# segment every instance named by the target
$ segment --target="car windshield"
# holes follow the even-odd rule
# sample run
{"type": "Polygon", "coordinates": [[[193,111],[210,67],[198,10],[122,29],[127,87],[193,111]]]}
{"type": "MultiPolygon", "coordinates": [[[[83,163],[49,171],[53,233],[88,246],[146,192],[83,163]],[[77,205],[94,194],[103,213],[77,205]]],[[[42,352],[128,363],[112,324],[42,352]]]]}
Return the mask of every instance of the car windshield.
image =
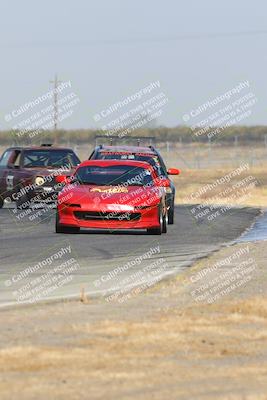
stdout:
{"type": "Polygon", "coordinates": [[[163,170],[160,164],[159,158],[155,155],[143,154],[134,153],[134,154],[129,153],[125,153],[115,152],[114,153],[110,152],[98,152],[96,156],[96,159],[103,159],[127,160],[131,160],[148,162],[149,164],[153,166],[154,169],[158,176],[163,176],[165,175],[163,170]]]}
{"type": "Polygon", "coordinates": [[[72,151],[64,150],[25,150],[24,155],[24,168],[41,167],[48,168],[48,167],[52,168],[56,168],[65,167],[70,168],[78,165],[80,161],[76,155],[72,151]]]}
{"type": "Polygon", "coordinates": [[[108,186],[124,185],[127,186],[144,186],[153,185],[153,180],[150,171],[144,168],[134,166],[124,165],[117,165],[115,166],[110,166],[106,167],[98,166],[86,166],[78,168],[75,175],[76,178],[80,184],[108,186]]]}

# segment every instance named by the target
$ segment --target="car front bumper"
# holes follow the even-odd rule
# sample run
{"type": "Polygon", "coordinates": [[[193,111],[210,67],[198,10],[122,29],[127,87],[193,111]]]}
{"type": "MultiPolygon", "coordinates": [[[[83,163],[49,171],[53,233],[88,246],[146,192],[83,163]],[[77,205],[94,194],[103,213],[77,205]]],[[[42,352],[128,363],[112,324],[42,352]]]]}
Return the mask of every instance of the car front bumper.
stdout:
{"type": "Polygon", "coordinates": [[[158,206],[146,207],[142,208],[138,207],[133,211],[114,211],[99,209],[93,209],[87,206],[81,207],[74,207],[62,205],[58,205],[59,221],[60,225],[70,226],[84,228],[109,229],[115,230],[120,229],[141,229],[156,228],[160,226],[158,215],[158,206]]]}
{"type": "Polygon", "coordinates": [[[39,187],[41,188],[36,188],[35,190],[31,192],[29,197],[30,197],[31,202],[38,203],[38,202],[45,203],[54,203],[57,201],[58,195],[60,191],[56,191],[53,187],[39,187]]]}

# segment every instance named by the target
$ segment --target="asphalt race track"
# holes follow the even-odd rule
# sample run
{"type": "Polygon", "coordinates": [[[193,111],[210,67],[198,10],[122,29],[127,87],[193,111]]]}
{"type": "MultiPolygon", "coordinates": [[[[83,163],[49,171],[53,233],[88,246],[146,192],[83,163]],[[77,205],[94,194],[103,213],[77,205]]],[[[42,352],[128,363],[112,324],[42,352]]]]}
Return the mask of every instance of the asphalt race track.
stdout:
{"type": "Polygon", "coordinates": [[[141,231],[123,231],[116,232],[83,230],[80,234],[54,234],[54,209],[46,210],[42,209],[30,211],[28,215],[22,215],[11,206],[0,209],[0,234],[1,238],[0,267],[0,305],[2,306],[75,296],[79,296],[82,288],[92,296],[110,296],[121,291],[121,296],[131,288],[146,284],[166,277],[190,266],[195,259],[202,257],[239,237],[245,230],[249,228],[259,213],[259,209],[245,208],[217,209],[211,213],[196,216],[195,206],[176,206],[174,225],[169,225],[167,234],[159,236],[151,236],[141,231]]]}

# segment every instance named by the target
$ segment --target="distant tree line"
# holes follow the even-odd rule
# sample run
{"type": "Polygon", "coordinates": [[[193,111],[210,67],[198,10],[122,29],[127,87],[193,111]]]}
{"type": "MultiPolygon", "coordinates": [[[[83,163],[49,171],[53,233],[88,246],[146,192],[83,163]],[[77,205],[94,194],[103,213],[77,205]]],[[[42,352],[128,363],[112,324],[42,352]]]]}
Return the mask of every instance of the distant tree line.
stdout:
{"type": "MultiPolygon", "coordinates": [[[[216,133],[216,128],[207,129],[204,133],[199,134],[187,126],[182,126],[170,128],[164,126],[155,128],[148,128],[137,130],[126,136],[127,139],[130,136],[151,136],[155,137],[157,143],[164,143],[168,142],[173,143],[209,143],[207,142],[231,144],[236,141],[240,144],[261,143],[267,143],[267,126],[232,126],[225,129],[218,128],[218,133],[216,133]]],[[[74,143],[80,145],[88,143],[94,144],[95,135],[105,135],[105,132],[101,130],[83,129],[69,130],[44,131],[30,138],[28,133],[19,136],[19,132],[9,131],[4,131],[0,132],[0,145],[23,144],[57,143],[61,144],[74,143]]],[[[122,136],[118,138],[119,142],[127,141],[122,136]]],[[[109,136],[107,131],[107,143],[109,140],[109,136]]]]}

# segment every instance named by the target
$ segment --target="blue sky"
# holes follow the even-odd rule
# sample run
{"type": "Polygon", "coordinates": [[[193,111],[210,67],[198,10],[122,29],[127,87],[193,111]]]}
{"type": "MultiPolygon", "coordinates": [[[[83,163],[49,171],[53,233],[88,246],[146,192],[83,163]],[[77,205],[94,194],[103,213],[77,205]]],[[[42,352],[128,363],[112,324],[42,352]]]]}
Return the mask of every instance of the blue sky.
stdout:
{"type": "Polygon", "coordinates": [[[169,126],[183,124],[182,116],[192,109],[236,86],[239,82],[249,80],[251,89],[258,100],[251,116],[245,120],[245,124],[267,124],[266,108],[267,102],[266,77],[267,65],[267,3],[263,0],[246,1],[242,0],[201,0],[134,0],[77,0],[73,1],[53,0],[14,0],[10,2],[1,2],[0,46],[1,50],[0,99],[0,130],[9,127],[3,116],[28,101],[48,91],[51,87],[49,81],[57,72],[61,80],[71,81],[73,89],[80,99],[72,116],[64,121],[61,126],[65,128],[89,128],[97,125],[93,117],[98,112],[134,93],[153,82],[160,80],[162,90],[169,100],[157,123],[169,126]]]}

